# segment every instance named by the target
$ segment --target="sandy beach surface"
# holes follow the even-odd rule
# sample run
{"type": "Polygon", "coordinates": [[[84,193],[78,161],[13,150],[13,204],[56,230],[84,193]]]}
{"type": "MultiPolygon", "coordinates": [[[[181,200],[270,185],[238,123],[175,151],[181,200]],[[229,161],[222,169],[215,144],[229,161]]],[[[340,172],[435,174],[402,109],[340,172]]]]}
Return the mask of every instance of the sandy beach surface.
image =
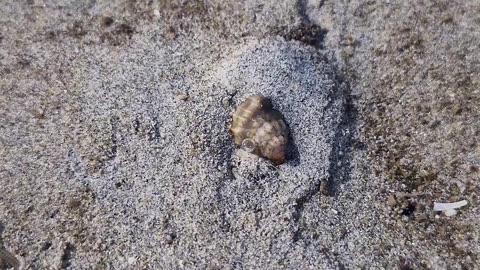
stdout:
{"type": "Polygon", "coordinates": [[[144,0],[5,0],[0,3],[0,269],[413,269],[480,269],[480,0],[453,1],[259,0],[144,0]],[[286,163],[276,166],[235,146],[229,131],[234,109],[250,95],[261,94],[270,98],[274,107],[283,114],[291,132],[286,163]],[[434,211],[434,203],[452,203],[466,200],[467,204],[454,210],[434,211]]]}

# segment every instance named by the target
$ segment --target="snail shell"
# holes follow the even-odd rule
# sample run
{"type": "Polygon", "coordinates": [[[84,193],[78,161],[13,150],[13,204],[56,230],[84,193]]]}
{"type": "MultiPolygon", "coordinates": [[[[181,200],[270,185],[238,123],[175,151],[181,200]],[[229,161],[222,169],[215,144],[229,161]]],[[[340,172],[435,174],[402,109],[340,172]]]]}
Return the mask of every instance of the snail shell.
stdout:
{"type": "Polygon", "coordinates": [[[245,150],[261,157],[269,159],[277,165],[281,164],[285,162],[286,151],[288,142],[288,128],[281,113],[273,108],[271,102],[266,98],[260,95],[256,95],[248,98],[242,103],[238,107],[234,113],[232,125],[230,130],[234,138],[235,144],[245,150]]]}

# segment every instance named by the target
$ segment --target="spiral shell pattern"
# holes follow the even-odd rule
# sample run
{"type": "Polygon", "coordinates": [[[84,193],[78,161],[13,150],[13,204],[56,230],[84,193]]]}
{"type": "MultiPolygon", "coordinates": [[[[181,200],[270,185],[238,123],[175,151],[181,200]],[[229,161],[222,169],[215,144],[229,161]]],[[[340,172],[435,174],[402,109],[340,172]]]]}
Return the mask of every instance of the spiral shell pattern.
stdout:
{"type": "Polygon", "coordinates": [[[232,125],[230,130],[234,138],[235,144],[245,150],[272,161],[278,165],[285,162],[286,152],[288,141],[288,128],[281,113],[273,108],[271,102],[266,98],[260,95],[256,95],[248,98],[242,103],[238,107],[234,113],[232,125]]]}

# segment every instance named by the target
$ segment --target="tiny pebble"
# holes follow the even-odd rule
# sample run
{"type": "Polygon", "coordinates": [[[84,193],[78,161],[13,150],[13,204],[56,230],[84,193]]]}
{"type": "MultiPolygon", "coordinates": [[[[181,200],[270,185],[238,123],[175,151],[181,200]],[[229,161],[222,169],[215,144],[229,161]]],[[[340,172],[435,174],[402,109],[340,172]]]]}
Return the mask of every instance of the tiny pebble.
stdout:
{"type": "Polygon", "coordinates": [[[226,90],[228,95],[233,96],[235,96],[237,92],[237,90],[233,88],[228,89],[226,90]]]}
{"type": "Polygon", "coordinates": [[[43,110],[40,109],[36,109],[38,110],[35,110],[32,112],[35,118],[39,119],[43,119],[45,118],[45,114],[43,110]]]}
{"type": "Polygon", "coordinates": [[[229,98],[223,98],[222,101],[223,106],[228,107],[229,107],[231,103],[231,99],[229,98]]]}
{"type": "Polygon", "coordinates": [[[165,235],[165,239],[166,243],[170,245],[171,244],[173,243],[176,237],[176,235],[172,233],[167,234],[165,235]]]}
{"type": "Polygon", "coordinates": [[[394,195],[390,195],[387,200],[387,204],[391,207],[394,207],[397,203],[394,195]]]}
{"type": "Polygon", "coordinates": [[[427,222],[428,220],[428,219],[427,215],[423,214],[419,214],[416,218],[417,221],[420,222],[427,222]]]}
{"type": "Polygon", "coordinates": [[[156,17],[160,17],[160,11],[158,9],[154,9],[153,11],[153,15],[156,17]]]}
{"type": "Polygon", "coordinates": [[[183,94],[179,94],[178,96],[177,94],[177,99],[184,101],[188,99],[190,97],[187,95],[183,94]]]}
{"type": "Polygon", "coordinates": [[[449,209],[444,211],[445,216],[452,216],[456,215],[457,211],[454,209],[449,209]]]}

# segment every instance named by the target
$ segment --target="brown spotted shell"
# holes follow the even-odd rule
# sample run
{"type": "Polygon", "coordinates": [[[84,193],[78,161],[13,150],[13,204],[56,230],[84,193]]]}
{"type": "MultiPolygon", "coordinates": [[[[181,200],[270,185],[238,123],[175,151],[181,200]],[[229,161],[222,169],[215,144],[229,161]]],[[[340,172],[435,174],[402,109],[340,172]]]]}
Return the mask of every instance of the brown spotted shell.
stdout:
{"type": "Polygon", "coordinates": [[[233,122],[230,130],[234,138],[235,144],[240,147],[259,156],[272,160],[277,165],[285,162],[286,151],[288,142],[288,128],[281,113],[273,108],[269,100],[261,95],[256,95],[248,98],[242,103],[237,108],[233,115],[233,122]]]}

